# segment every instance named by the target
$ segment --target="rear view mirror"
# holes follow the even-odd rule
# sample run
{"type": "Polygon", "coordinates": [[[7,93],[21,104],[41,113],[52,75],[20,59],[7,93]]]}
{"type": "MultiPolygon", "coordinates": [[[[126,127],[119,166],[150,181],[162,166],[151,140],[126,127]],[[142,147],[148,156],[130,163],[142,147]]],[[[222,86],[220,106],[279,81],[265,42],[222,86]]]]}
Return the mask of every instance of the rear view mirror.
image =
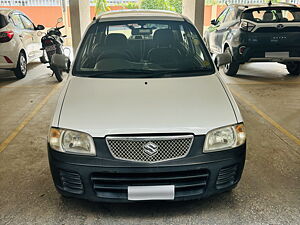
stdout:
{"type": "Polygon", "coordinates": [[[215,59],[216,66],[219,67],[223,66],[232,62],[232,56],[228,53],[224,53],[222,54],[218,54],[215,59]]]}
{"type": "Polygon", "coordinates": [[[51,58],[51,66],[54,66],[64,71],[69,71],[70,67],[70,59],[66,56],[62,54],[54,54],[51,58]]]}
{"type": "Polygon", "coordinates": [[[62,23],[63,22],[63,18],[61,17],[57,19],[57,23],[62,23]]]}
{"type": "Polygon", "coordinates": [[[211,22],[212,25],[217,25],[218,23],[219,22],[215,19],[211,20],[211,22]]]}

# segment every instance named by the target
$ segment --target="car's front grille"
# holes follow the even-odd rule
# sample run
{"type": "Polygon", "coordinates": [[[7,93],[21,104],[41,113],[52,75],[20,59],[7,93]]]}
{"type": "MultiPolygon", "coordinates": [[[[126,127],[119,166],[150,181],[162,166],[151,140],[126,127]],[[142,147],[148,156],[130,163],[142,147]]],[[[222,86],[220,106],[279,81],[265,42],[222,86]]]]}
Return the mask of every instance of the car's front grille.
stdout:
{"type": "Polygon", "coordinates": [[[122,160],[151,163],[159,162],[177,159],[185,157],[189,153],[191,146],[193,142],[193,135],[182,135],[178,136],[163,136],[131,137],[107,137],[106,140],[109,149],[114,158],[122,160]]]}
{"type": "Polygon", "coordinates": [[[77,173],[68,171],[60,170],[59,173],[60,176],[61,188],[65,191],[75,194],[82,194],[84,191],[83,186],[80,175],[77,173]]]}
{"type": "Polygon", "coordinates": [[[128,197],[128,186],[144,186],[167,185],[175,185],[175,198],[182,198],[192,196],[199,196],[204,194],[208,181],[209,175],[209,171],[205,169],[200,169],[196,170],[182,171],[151,173],[93,173],[91,177],[93,188],[98,198],[115,199],[122,199],[126,200],[128,197]]]}
{"type": "Polygon", "coordinates": [[[225,167],[227,168],[222,168],[219,172],[216,184],[216,188],[219,189],[225,188],[233,185],[236,181],[238,169],[238,165],[232,165],[234,166],[225,167]]]}

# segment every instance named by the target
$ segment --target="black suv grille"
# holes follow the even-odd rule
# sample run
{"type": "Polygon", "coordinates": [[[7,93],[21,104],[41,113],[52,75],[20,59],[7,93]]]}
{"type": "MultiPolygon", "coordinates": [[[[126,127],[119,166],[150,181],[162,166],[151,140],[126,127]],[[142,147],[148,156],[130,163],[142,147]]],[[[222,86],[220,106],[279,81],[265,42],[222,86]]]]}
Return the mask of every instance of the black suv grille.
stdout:
{"type": "Polygon", "coordinates": [[[179,171],[173,172],[147,173],[93,173],[91,177],[92,182],[94,190],[97,196],[101,198],[118,199],[122,199],[126,200],[128,197],[128,186],[136,186],[169,185],[175,185],[175,198],[191,196],[200,195],[204,194],[208,180],[209,174],[208,170],[204,169],[202,170],[179,171]]]}

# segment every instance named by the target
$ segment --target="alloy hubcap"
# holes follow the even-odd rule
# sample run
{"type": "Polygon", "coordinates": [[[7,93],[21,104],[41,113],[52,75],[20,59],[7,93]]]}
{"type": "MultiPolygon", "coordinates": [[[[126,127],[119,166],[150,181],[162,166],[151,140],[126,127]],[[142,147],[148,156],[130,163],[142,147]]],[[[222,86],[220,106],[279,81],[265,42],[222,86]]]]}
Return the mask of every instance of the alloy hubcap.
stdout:
{"type": "Polygon", "coordinates": [[[25,74],[27,69],[27,63],[25,57],[22,55],[21,54],[20,61],[20,67],[22,74],[25,74]]]}

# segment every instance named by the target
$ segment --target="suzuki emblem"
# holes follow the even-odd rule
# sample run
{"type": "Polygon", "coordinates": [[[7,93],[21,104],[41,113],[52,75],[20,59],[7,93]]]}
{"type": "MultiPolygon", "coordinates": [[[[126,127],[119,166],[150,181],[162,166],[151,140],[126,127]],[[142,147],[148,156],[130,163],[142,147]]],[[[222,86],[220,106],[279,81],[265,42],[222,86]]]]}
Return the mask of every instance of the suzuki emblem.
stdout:
{"type": "Polygon", "coordinates": [[[146,143],[143,147],[143,152],[149,156],[152,156],[158,153],[158,145],[157,145],[152,142],[150,142],[146,143]]]}

